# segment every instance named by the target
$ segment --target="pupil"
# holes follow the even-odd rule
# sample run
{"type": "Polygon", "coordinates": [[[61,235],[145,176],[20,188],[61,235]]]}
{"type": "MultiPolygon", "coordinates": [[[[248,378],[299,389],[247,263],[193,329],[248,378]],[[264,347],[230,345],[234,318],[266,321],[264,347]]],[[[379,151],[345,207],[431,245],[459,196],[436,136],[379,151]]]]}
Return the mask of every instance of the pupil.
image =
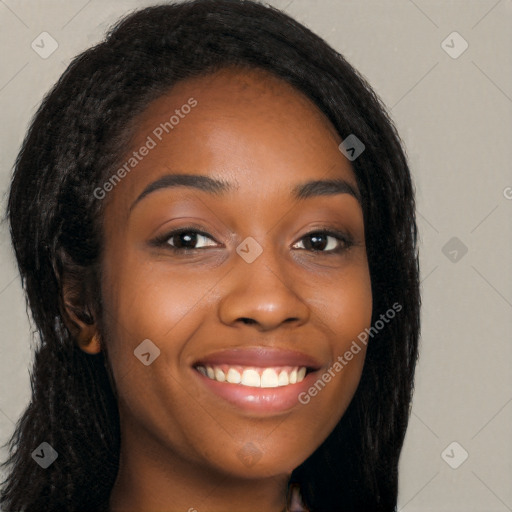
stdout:
{"type": "Polygon", "coordinates": [[[322,250],[326,247],[325,236],[323,235],[311,235],[310,238],[312,243],[311,244],[313,250],[322,250]],[[321,240],[324,239],[323,241],[321,240]]]}
{"type": "Polygon", "coordinates": [[[177,247],[194,248],[193,245],[194,246],[197,241],[197,234],[195,233],[191,234],[190,232],[185,232],[187,233],[180,233],[178,236],[179,243],[178,241],[177,247]],[[192,245],[187,245],[190,244],[192,245]]]}

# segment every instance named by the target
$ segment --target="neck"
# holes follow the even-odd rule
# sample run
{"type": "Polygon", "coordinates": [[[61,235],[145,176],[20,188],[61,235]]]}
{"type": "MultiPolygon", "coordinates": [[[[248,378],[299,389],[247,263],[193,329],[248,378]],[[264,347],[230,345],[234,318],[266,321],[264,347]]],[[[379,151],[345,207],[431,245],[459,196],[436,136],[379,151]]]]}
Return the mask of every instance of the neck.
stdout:
{"type": "Polygon", "coordinates": [[[148,436],[141,438],[140,433],[135,436],[126,431],[122,437],[119,471],[110,497],[109,512],[123,512],[147,510],[157,510],[161,512],[203,512],[225,512],[232,509],[238,512],[283,512],[286,507],[287,486],[289,475],[283,475],[254,479],[241,478],[187,461],[178,455],[165,450],[148,436]]]}

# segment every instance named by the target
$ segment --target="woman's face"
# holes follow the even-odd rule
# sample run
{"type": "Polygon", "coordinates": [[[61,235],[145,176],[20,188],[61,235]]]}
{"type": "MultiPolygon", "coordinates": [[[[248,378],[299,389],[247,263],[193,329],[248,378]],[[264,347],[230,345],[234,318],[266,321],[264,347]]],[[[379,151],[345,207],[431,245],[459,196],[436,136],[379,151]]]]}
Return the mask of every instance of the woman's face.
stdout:
{"type": "Polygon", "coordinates": [[[310,101],[286,83],[262,72],[225,70],[212,75],[180,82],[170,93],[153,102],[138,120],[135,139],[123,167],[105,200],[102,300],[103,329],[118,395],[123,444],[122,451],[135,458],[175,462],[242,477],[269,476],[291,472],[325,440],[345,411],[357,387],[364,362],[365,346],[349,361],[343,357],[371,321],[372,300],[362,212],[355,178],[349,162],[338,149],[341,139],[327,119],[310,101]],[[335,364],[341,356],[345,362],[341,370],[335,364]]]}

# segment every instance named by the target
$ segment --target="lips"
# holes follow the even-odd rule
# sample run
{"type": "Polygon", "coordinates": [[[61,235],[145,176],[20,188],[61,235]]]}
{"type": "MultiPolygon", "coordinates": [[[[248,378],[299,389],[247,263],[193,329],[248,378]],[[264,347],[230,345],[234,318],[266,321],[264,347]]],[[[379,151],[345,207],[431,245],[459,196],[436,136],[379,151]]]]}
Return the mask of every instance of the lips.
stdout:
{"type": "Polygon", "coordinates": [[[218,366],[226,364],[232,366],[240,366],[245,367],[250,366],[264,368],[287,366],[298,367],[305,367],[312,370],[318,370],[322,365],[313,357],[297,351],[292,351],[281,349],[274,349],[263,347],[249,347],[247,348],[229,349],[213,353],[196,361],[195,366],[218,366]]]}
{"type": "Polygon", "coordinates": [[[323,366],[313,357],[300,352],[262,347],[248,347],[250,348],[230,349],[216,352],[199,359],[193,364],[194,372],[204,386],[215,395],[242,410],[263,413],[275,413],[288,410],[298,404],[298,395],[309,387],[317,376],[315,372],[323,366]]]}

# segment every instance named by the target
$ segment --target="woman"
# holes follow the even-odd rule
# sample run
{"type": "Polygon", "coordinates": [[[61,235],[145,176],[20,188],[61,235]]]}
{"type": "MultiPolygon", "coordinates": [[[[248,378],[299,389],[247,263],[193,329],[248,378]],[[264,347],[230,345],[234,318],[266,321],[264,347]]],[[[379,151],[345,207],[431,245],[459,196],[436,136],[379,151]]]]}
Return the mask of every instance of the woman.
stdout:
{"type": "Polygon", "coordinates": [[[390,511],[396,509],[399,457],[407,425],[417,353],[420,308],[413,187],[400,140],[379,99],[360,75],[321,39],[280,11],[246,0],[198,0],[143,9],[122,20],[102,43],[77,57],[44,101],[31,126],[16,163],[8,207],[13,243],[33,319],[40,336],[32,374],[33,397],[11,440],[10,470],[0,500],[5,511],[57,510],[264,511],[390,511]]]}

